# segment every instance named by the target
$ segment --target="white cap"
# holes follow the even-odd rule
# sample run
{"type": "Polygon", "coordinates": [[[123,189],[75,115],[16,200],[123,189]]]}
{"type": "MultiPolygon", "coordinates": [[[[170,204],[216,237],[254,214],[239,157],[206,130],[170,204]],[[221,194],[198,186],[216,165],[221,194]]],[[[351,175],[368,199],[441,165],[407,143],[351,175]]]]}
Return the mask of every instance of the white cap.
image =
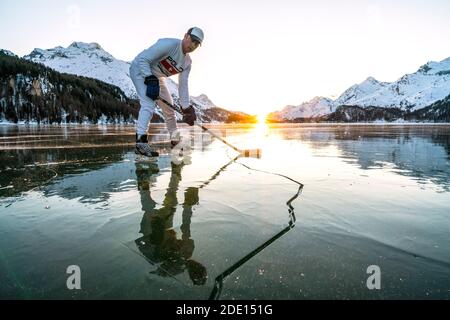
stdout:
{"type": "Polygon", "coordinates": [[[190,28],[187,33],[188,34],[195,40],[199,42],[201,44],[204,38],[204,34],[202,30],[201,29],[197,27],[192,27],[194,28],[190,28]]]}

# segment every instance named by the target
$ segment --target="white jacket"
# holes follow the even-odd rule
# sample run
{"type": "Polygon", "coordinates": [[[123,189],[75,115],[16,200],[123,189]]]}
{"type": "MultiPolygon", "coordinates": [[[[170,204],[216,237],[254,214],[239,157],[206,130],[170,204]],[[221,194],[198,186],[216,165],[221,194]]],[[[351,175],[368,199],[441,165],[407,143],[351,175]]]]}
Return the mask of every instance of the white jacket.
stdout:
{"type": "Polygon", "coordinates": [[[184,54],[182,50],[182,40],[166,38],[164,39],[160,39],[153,45],[139,54],[133,61],[132,63],[137,65],[143,78],[153,75],[159,78],[164,77],[169,77],[173,75],[179,74],[179,91],[180,103],[183,108],[187,108],[190,104],[189,98],[188,79],[192,62],[188,54],[184,54]]]}

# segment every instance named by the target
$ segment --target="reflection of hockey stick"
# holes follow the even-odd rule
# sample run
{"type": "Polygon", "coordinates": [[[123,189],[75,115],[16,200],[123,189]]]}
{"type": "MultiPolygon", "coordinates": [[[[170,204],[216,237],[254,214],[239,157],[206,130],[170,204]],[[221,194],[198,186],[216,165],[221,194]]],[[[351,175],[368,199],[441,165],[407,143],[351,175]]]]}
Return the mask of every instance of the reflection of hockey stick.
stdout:
{"type": "Polygon", "coordinates": [[[231,164],[235,162],[241,155],[239,155],[229,161],[228,163],[223,166],[212,176],[207,181],[203,182],[199,189],[203,188],[209,184],[211,182],[217,178],[221,173],[223,171],[231,164]]]}
{"type": "Polygon", "coordinates": [[[301,185],[298,190],[298,192],[286,203],[289,207],[290,220],[288,226],[272,237],[257,248],[235,263],[218,276],[215,278],[215,282],[214,287],[210,295],[209,300],[217,300],[220,296],[222,291],[224,279],[227,277],[237,269],[267,247],[294,227],[296,219],[291,202],[295,200],[299,195],[302,191],[303,185],[301,185]]]}
{"type": "MultiPolygon", "coordinates": [[[[225,144],[233,149],[238,152],[245,157],[253,157],[260,158],[261,156],[261,149],[245,149],[243,150],[239,149],[228,142],[224,139],[207,128],[201,124],[197,123],[196,122],[197,127],[198,125],[202,130],[207,132],[214,137],[218,139],[225,144]]],[[[160,97],[158,99],[167,105],[172,109],[181,115],[183,115],[182,111],[177,107],[173,105],[164,99],[160,97]]]]}
{"type": "MultiPolygon", "coordinates": [[[[303,188],[303,184],[288,177],[283,175],[254,169],[240,163],[242,165],[247,168],[251,170],[272,174],[280,176],[285,178],[299,185],[297,193],[291,198],[287,202],[288,210],[290,219],[288,223],[288,226],[272,237],[254,250],[238,261],[215,278],[215,282],[214,287],[210,295],[209,300],[215,300],[219,299],[222,291],[224,279],[227,277],[241,266],[282,236],[293,228],[294,228],[296,220],[294,209],[291,203],[299,196],[303,188]]],[[[231,161],[234,161],[238,158],[236,158],[231,161]]]]}

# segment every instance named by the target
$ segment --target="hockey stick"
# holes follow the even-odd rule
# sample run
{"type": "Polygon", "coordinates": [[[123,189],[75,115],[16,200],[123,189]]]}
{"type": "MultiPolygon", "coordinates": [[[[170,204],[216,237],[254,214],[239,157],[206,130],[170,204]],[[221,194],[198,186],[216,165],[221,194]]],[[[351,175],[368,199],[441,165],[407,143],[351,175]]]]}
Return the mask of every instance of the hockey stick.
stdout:
{"type": "MultiPolygon", "coordinates": [[[[201,124],[197,123],[194,123],[204,131],[208,133],[222,142],[239,153],[241,155],[245,157],[252,157],[261,158],[261,149],[245,149],[243,150],[239,149],[228,142],[224,139],[207,128],[201,124]]],[[[181,110],[164,99],[160,97],[158,99],[162,102],[169,106],[172,109],[182,116],[183,116],[183,114],[181,110]]]]}

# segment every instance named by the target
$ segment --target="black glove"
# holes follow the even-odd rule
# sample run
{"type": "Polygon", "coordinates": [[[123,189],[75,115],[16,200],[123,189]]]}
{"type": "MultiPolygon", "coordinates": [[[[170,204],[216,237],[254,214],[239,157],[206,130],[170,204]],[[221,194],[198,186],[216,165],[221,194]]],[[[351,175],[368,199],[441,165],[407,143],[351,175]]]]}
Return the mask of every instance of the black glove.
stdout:
{"type": "Polygon", "coordinates": [[[151,76],[146,77],[144,82],[147,86],[146,94],[150,99],[154,100],[158,99],[160,92],[160,90],[159,81],[157,77],[153,75],[149,75],[151,76]]]}
{"type": "Polygon", "coordinates": [[[193,126],[195,121],[197,120],[196,114],[194,108],[191,106],[187,107],[189,108],[183,109],[182,107],[183,117],[183,121],[189,125],[189,126],[193,126]]]}

